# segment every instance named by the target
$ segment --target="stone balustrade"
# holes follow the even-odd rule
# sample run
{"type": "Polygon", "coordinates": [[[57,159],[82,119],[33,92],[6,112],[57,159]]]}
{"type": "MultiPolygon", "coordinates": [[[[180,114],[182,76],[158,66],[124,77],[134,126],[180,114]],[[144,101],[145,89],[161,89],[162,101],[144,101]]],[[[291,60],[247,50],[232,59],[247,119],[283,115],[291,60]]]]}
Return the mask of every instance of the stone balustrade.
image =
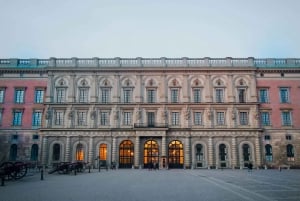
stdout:
{"type": "Polygon", "coordinates": [[[35,68],[58,67],[127,67],[248,67],[269,68],[296,67],[300,67],[300,58],[273,59],[275,58],[256,59],[252,57],[246,58],[233,58],[229,57],[223,58],[211,58],[207,57],[203,58],[189,58],[185,57],[181,58],[168,58],[164,57],[158,58],[143,58],[139,57],[135,58],[122,58],[118,57],[114,58],[74,58],[53,58],[48,59],[19,59],[15,58],[9,59],[0,59],[0,68],[35,68]]]}

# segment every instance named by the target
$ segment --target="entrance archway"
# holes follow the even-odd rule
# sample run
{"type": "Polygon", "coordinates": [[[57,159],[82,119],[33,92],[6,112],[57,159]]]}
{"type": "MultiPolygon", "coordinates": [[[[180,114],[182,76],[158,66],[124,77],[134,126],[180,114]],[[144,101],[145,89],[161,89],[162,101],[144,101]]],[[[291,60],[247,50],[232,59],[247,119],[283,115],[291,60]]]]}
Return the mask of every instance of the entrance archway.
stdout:
{"type": "Polygon", "coordinates": [[[243,144],[242,148],[243,152],[243,155],[244,167],[248,167],[249,162],[250,164],[251,157],[250,146],[247,144],[243,144]]]}
{"type": "Polygon", "coordinates": [[[228,159],[227,152],[227,148],[225,144],[220,144],[219,147],[219,157],[220,167],[223,168],[227,167],[227,157],[228,159]]]}
{"type": "Polygon", "coordinates": [[[147,168],[151,168],[151,164],[154,165],[156,165],[155,168],[158,167],[159,159],[159,150],[157,142],[153,140],[148,140],[144,145],[144,167],[147,168]]]}
{"type": "Polygon", "coordinates": [[[169,151],[168,155],[169,159],[169,168],[183,168],[184,158],[183,149],[183,145],[180,141],[176,140],[175,140],[171,142],[170,141],[169,147],[169,151]]]}
{"type": "Polygon", "coordinates": [[[133,143],[129,140],[125,140],[123,141],[122,141],[119,147],[119,168],[132,168],[134,157],[134,147],[133,143]]]}

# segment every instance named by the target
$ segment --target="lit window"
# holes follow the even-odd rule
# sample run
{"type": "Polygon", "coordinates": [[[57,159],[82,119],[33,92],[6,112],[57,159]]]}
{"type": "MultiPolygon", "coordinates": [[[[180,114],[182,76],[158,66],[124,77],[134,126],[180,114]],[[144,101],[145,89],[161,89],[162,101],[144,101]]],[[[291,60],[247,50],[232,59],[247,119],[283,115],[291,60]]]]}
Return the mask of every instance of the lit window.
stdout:
{"type": "Polygon", "coordinates": [[[63,125],[64,121],[64,112],[60,111],[56,111],[55,114],[55,125],[63,125]]]}
{"type": "Polygon", "coordinates": [[[104,126],[104,125],[108,125],[109,123],[109,113],[107,112],[101,112],[100,115],[100,124],[104,126]]]}
{"type": "Polygon", "coordinates": [[[78,125],[81,126],[85,126],[87,123],[87,112],[83,111],[80,111],[76,114],[78,114],[78,125]]]}
{"type": "Polygon", "coordinates": [[[100,158],[99,159],[103,161],[107,160],[107,145],[105,144],[100,144],[99,155],[100,158]]]}
{"type": "Polygon", "coordinates": [[[5,92],[5,88],[0,88],[0,103],[3,103],[4,101],[5,92]]]}
{"type": "Polygon", "coordinates": [[[24,98],[25,90],[23,89],[15,89],[15,103],[24,103],[24,98]]]}
{"type": "Polygon", "coordinates": [[[178,103],[179,101],[179,89],[173,89],[175,88],[171,89],[171,102],[174,103],[178,103]]]}
{"type": "Polygon", "coordinates": [[[259,102],[262,103],[268,103],[269,101],[269,93],[268,89],[259,89],[259,102]]]}
{"type": "Polygon", "coordinates": [[[217,124],[218,125],[225,125],[225,117],[224,112],[217,112],[217,118],[216,116],[217,120],[216,118],[217,124]]]}
{"type": "Polygon", "coordinates": [[[282,121],[282,125],[285,126],[290,126],[292,125],[291,116],[291,112],[289,111],[283,111],[281,114],[282,121]]]}
{"type": "Polygon", "coordinates": [[[156,95],[156,90],[154,89],[148,89],[147,92],[147,102],[150,103],[155,103],[156,95]]]}
{"type": "Polygon", "coordinates": [[[193,88],[193,93],[194,103],[200,103],[201,101],[201,90],[199,88],[195,88],[194,90],[193,88]]]}
{"type": "Polygon", "coordinates": [[[57,103],[61,103],[65,102],[66,93],[66,89],[64,88],[57,88],[56,91],[57,103]]]}
{"type": "Polygon", "coordinates": [[[216,102],[219,103],[225,102],[224,101],[224,89],[218,88],[214,91],[216,92],[216,96],[215,99],[216,97],[216,102]]]}
{"type": "Polygon", "coordinates": [[[239,117],[240,121],[240,125],[248,125],[248,113],[246,112],[240,112],[239,117]]]}
{"type": "Polygon", "coordinates": [[[178,112],[172,112],[172,125],[177,126],[175,125],[179,125],[180,115],[180,113],[178,112]]]}
{"type": "Polygon", "coordinates": [[[22,125],[22,121],[23,111],[19,110],[14,110],[13,113],[13,120],[12,125],[15,126],[20,126],[22,125]]]}
{"type": "Polygon", "coordinates": [[[288,103],[289,101],[289,88],[282,88],[284,87],[280,88],[280,102],[283,103],[288,103]]]}
{"type": "Polygon", "coordinates": [[[202,125],[202,113],[200,112],[194,112],[194,124],[197,125],[202,125]]]}
{"type": "Polygon", "coordinates": [[[43,103],[44,95],[44,90],[40,89],[36,89],[35,92],[35,103],[43,103]]]}
{"type": "Polygon", "coordinates": [[[32,125],[35,126],[41,126],[42,118],[42,112],[40,111],[34,111],[33,114],[32,125]]]}
{"type": "Polygon", "coordinates": [[[101,88],[101,100],[100,98],[101,102],[102,103],[109,103],[110,101],[110,89],[108,88],[101,88]]]}
{"type": "Polygon", "coordinates": [[[131,89],[125,88],[127,89],[123,89],[123,102],[126,103],[131,103],[132,101],[132,89],[131,89]]]}
{"type": "Polygon", "coordinates": [[[80,103],[84,103],[88,102],[88,90],[89,92],[88,88],[79,88],[79,101],[80,103]]]}
{"type": "Polygon", "coordinates": [[[261,124],[264,126],[270,126],[270,116],[269,112],[261,112],[261,124]]]}
{"type": "Polygon", "coordinates": [[[77,143],[76,152],[76,160],[79,161],[83,161],[84,159],[84,153],[83,146],[80,142],[78,145],[77,143]]]}
{"type": "Polygon", "coordinates": [[[124,120],[123,118],[124,122],[124,125],[131,125],[132,119],[132,113],[130,112],[124,112],[124,120]]]}

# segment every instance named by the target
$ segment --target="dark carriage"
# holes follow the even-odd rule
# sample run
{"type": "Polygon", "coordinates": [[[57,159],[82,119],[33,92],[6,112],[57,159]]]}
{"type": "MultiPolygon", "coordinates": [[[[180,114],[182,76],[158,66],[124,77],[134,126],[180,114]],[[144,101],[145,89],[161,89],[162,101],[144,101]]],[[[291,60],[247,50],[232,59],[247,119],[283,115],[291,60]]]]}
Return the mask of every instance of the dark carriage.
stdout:
{"type": "Polygon", "coordinates": [[[0,176],[6,180],[10,180],[14,179],[17,180],[23,178],[27,173],[28,168],[31,164],[20,161],[14,162],[7,161],[9,162],[5,162],[0,165],[0,176]]]}
{"type": "Polygon", "coordinates": [[[52,173],[58,172],[60,174],[67,174],[73,171],[74,172],[84,172],[86,167],[86,163],[79,161],[77,162],[72,163],[70,162],[62,162],[56,165],[53,169],[48,172],[50,174],[54,174],[52,173]]]}

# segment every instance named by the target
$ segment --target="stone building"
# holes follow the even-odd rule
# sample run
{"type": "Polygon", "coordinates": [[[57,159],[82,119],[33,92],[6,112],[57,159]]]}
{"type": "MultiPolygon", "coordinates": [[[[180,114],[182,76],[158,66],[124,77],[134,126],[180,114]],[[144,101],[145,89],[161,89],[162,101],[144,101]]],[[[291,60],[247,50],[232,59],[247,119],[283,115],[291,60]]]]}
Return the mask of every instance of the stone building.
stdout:
{"type": "Polygon", "coordinates": [[[44,104],[43,123],[38,133],[42,136],[42,144],[41,163],[50,165],[64,161],[84,161],[96,167],[107,164],[116,163],[119,168],[145,168],[152,164],[156,164],[161,168],[244,168],[251,162],[256,168],[264,165],[277,166],[283,164],[300,165],[299,150],[300,119],[296,115],[299,111],[299,73],[300,59],[277,59],[231,58],[220,59],[204,58],[200,59],[184,58],[173,59],[167,58],[143,58],[127,59],[123,58],[103,59],[99,58],[83,59],[74,58],[66,59],[51,58],[47,60],[36,60],[37,64],[34,68],[46,70],[47,74],[47,87],[44,104]],[[286,125],[282,126],[275,120],[278,116],[278,104],[271,102],[267,105],[261,102],[261,89],[277,89],[274,84],[291,89],[290,93],[298,93],[291,97],[291,105],[281,106],[292,112],[293,124],[288,126],[288,132],[286,125]],[[264,112],[272,110],[272,124],[266,126],[261,123],[266,119],[264,112]],[[279,72],[281,79],[292,78],[280,84],[276,81],[272,83],[269,78],[279,72]],[[294,159],[288,159],[286,150],[288,145],[293,145],[294,159]],[[284,136],[292,136],[290,143],[281,144],[279,140],[284,136]],[[272,141],[266,142],[269,135],[272,141]],[[270,161],[270,152],[272,156],[270,161]]]}

